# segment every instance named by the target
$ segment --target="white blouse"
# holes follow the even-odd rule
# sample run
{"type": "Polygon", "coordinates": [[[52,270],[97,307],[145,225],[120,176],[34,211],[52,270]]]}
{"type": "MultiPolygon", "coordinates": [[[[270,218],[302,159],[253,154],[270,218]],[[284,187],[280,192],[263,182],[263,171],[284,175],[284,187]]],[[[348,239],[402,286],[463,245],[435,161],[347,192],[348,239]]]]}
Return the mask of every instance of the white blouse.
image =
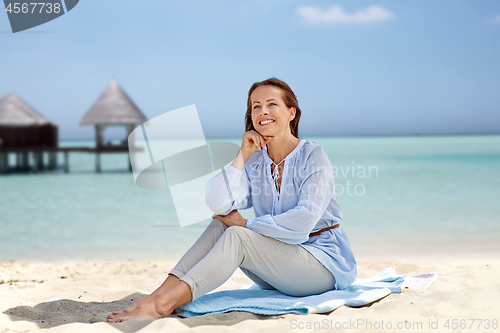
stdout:
{"type": "Polygon", "coordinates": [[[351,249],[349,240],[344,230],[340,227],[326,231],[317,236],[309,237],[310,233],[339,223],[341,219],[341,211],[339,203],[335,200],[333,169],[328,157],[320,145],[311,141],[301,140],[295,149],[285,157],[279,193],[271,176],[271,164],[273,163],[266,150],[256,151],[249,159],[242,170],[229,166],[207,182],[206,191],[206,203],[213,212],[220,215],[225,215],[234,210],[254,208],[256,218],[247,219],[246,228],[286,243],[298,244],[309,252],[316,258],[334,275],[336,282],[335,289],[344,289],[356,279],[357,274],[356,261],[351,249]]]}

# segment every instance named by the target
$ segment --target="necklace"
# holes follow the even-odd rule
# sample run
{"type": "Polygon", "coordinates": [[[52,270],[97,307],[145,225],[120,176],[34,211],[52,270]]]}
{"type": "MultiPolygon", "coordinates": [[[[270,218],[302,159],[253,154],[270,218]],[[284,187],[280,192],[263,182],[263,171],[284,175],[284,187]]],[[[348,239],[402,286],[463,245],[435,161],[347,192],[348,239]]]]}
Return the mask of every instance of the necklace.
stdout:
{"type": "Polygon", "coordinates": [[[272,184],[274,182],[277,189],[278,189],[278,179],[280,178],[279,169],[279,165],[284,162],[285,158],[282,161],[277,164],[272,161],[273,166],[274,164],[274,169],[269,180],[272,184]]]}
{"type": "MultiPolygon", "coordinates": [[[[279,173],[279,165],[284,162],[285,159],[282,160],[282,161],[277,164],[272,161],[273,166],[274,164],[274,169],[270,177],[269,176],[269,180],[272,184],[274,182],[277,192],[280,192],[280,189],[278,189],[278,180],[280,176],[279,173]]],[[[271,215],[274,216],[274,208],[276,197],[276,195],[273,195],[273,199],[272,210],[271,215]]]]}

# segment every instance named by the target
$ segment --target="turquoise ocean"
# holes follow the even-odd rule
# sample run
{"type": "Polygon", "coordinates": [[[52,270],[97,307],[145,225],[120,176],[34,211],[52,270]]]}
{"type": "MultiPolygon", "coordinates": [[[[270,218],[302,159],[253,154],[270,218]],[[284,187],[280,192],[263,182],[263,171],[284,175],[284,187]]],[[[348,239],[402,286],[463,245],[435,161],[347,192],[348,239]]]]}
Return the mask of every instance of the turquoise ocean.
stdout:
{"type": "MultiPolygon", "coordinates": [[[[419,255],[444,256],[497,255],[500,250],[500,135],[485,136],[350,137],[303,137],[322,145],[334,167],[337,198],[341,205],[343,216],[341,224],[349,237],[353,250],[359,257],[408,256],[419,255]]],[[[36,261],[78,259],[168,259],[182,255],[204,230],[205,222],[185,227],[180,227],[169,190],[149,190],[138,187],[131,172],[127,171],[128,154],[106,154],[102,156],[103,173],[94,173],[95,155],[86,153],[70,153],[70,174],[65,174],[61,168],[53,172],[27,173],[12,173],[0,176],[0,261],[36,261]]],[[[93,142],[61,142],[59,146],[92,146],[93,142]]],[[[240,144],[240,139],[218,140],[240,144]]],[[[254,216],[252,210],[242,213],[248,217],[254,216]]],[[[62,165],[62,155],[57,160],[62,165]]]]}

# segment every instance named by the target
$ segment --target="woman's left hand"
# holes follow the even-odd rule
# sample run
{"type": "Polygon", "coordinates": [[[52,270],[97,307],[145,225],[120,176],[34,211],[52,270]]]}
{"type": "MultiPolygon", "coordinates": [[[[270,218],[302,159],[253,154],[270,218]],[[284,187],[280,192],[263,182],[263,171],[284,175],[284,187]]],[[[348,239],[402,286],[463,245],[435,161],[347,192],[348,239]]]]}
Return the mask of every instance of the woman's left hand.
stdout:
{"type": "Polygon", "coordinates": [[[215,214],[211,217],[218,219],[222,222],[228,227],[233,226],[237,226],[246,227],[246,225],[247,219],[245,219],[241,216],[237,210],[234,210],[224,216],[215,214]]]}

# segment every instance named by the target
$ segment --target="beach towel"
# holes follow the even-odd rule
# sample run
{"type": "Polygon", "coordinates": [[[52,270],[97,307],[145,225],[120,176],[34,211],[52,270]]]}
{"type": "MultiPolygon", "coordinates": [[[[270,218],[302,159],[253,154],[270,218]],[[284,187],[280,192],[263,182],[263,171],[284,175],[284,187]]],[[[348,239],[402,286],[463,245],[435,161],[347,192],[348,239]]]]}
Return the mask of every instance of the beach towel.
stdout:
{"type": "Polygon", "coordinates": [[[207,294],[177,309],[175,314],[184,317],[190,317],[214,313],[224,313],[232,311],[244,311],[264,315],[279,315],[288,313],[301,314],[327,313],[343,305],[357,307],[365,305],[380,299],[392,293],[398,293],[405,289],[427,289],[437,278],[437,273],[426,273],[414,275],[398,275],[393,267],[388,267],[369,279],[359,278],[345,289],[328,291],[322,294],[303,297],[296,297],[288,296],[276,290],[265,290],[255,285],[245,289],[223,291],[207,294]]]}

